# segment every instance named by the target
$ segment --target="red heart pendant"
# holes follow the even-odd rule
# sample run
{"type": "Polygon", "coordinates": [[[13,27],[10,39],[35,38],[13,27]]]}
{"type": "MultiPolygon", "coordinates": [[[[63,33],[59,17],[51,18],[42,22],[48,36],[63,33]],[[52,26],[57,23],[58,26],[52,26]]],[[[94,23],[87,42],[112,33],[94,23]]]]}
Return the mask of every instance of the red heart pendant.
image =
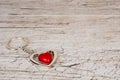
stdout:
{"type": "Polygon", "coordinates": [[[38,59],[41,63],[46,64],[48,64],[46,65],[50,64],[53,59],[53,55],[51,51],[45,53],[43,53],[38,56],[38,59]]]}
{"type": "Polygon", "coordinates": [[[39,54],[35,53],[30,56],[30,60],[35,63],[38,64],[44,64],[48,66],[51,66],[56,62],[58,55],[56,51],[47,51],[47,52],[39,54]]]}

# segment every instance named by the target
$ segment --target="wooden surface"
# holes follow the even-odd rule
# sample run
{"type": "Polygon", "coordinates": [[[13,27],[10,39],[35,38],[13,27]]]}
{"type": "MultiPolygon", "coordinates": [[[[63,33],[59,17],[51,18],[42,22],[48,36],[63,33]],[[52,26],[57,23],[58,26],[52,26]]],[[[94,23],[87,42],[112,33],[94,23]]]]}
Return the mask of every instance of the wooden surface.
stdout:
{"type": "Polygon", "coordinates": [[[80,0],[82,1],[76,0],[52,0],[54,1],[40,0],[0,0],[0,80],[120,80],[120,0],[80,0]],[[17,52],[6,49],[6,43],[11,37],[19,36],[28,37],[30,41],[29,48],[34,49],[39,53],[43,52],[49,49],[53,50],[57,50],[59,53],[59,57],[55,65],[51,68],[39,65],[33,64],[29,59],[29,55],[21,50],[17,52]],[[69,65],[73,64],[78,64],[73,66],[67,67],[63,67],[69,65]]]}
{"type": "Polygon", "coordinates": [[[120,11],[120,0],[0,0],[0,15],[47,15],[45,14],[50,15],[58,14],[63,15],[73,15],[78,14],[76,15],[83,14],[87,14],[85,15],[92,14],[90,15],[99,14],[107,14],[112,15],[110,14],[119,15],[120,11]]]}

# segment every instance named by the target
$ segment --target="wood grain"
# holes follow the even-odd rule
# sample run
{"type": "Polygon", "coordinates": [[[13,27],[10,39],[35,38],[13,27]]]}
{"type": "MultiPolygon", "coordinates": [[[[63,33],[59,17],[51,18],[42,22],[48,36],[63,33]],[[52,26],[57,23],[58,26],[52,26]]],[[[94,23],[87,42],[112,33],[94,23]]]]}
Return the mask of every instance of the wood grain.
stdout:
{"type": "Polygon", "coordinates": [[[20,15],[22,16],[14,16],[10,15],[8,16],[0,16],[0,79],[3,80],[119,80],[120,78],[120,24],[120,16],[118,15],[93,15],[95,16],[90,15],[64,16],[59,15],[53,16],[47,16],[49,15],[44,16],[40,15],[34,16],[20,15]],[[46,50],[50,49],[54,50],[55,48],[59,53],[59,58],[57,62],[54,66],[55,67],[51,68],[43,66],[33,64],[29,59],[29,54],[26,53],[21,50],[17,52],[6,49],[6,42],[11,38],[16,36],[21,36],[28,37],[30,41],[29,48],[37,50],[38,53],[43,52],[46,50]],[[78,64],[78,65],[67,67],[61,66],[64,65],[69,65],[72,64],[78,64]]]}
{"type": "Polygon", "coordinates": [[[120,15],[120,0],[49,0],[51,1],[45,0],[0,0],[0,15],[79,15],[83,14],[88,15],[99,15],[103,14],[108,15],[120,15]]]}
{"type": "MultiPolygon", "coordinates": [[[[120,80],[120,24],[120,0],[48,0],[0,0],[0,80],[120,80]],[[30,61],[29,57],[30,55],[26,53],[21,50],[17,51],[11,51],[6,48],[6,44],[9,39],[16,36],[20,36],[29,38],[30,42],[28,48],[35,50],[39,53],[43,52],[50,49],[58,51],[59,57],[55,65],[51,68],[35,64],[30,61]],[[70,67],[64,67],[68,65],[70,67]]],[[[13,42],[14,46],[20,43],[14,43],[13,42]]]]}

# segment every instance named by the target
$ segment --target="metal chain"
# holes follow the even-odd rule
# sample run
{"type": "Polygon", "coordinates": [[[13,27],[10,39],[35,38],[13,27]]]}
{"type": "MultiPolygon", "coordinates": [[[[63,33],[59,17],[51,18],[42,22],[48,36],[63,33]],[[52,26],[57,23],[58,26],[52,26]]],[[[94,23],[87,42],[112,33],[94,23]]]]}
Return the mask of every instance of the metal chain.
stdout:
{"type": "Polygon", "coordinates": [[[26,47],[22,47],[22,49],[25,53],[32,54],[36,52],[37,51],[29,49],[26,47]]]}

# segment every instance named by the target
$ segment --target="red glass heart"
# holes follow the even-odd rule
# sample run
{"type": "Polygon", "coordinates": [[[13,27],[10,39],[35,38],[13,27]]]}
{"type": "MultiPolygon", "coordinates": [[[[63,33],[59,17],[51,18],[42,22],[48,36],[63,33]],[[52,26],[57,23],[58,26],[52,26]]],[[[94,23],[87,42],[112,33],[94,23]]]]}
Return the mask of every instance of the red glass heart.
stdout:
{"type": "Polygon", "coordinates": [[[49,51],[50,52],[43,53],[38,56],[38,59],[41,63],[48,64],[46,65],[50,64],[53,59],[53,56],[51,52],[49,51]]]}

